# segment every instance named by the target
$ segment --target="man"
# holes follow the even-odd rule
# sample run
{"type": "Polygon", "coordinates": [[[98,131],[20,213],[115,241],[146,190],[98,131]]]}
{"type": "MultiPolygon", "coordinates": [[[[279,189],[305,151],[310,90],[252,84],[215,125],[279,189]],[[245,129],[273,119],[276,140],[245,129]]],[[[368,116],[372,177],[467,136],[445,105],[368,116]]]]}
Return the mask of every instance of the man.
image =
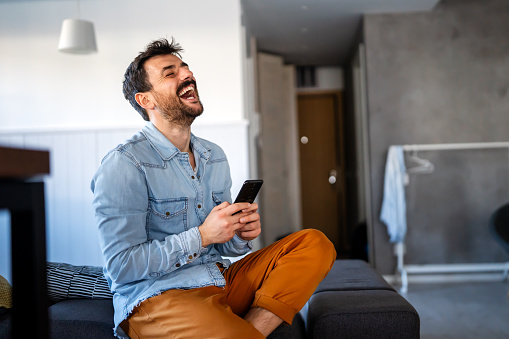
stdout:
{"type": "Polygon", "coordinates": [[[226,156],[219,146],[195,136],[190,131],[191,124],[203,111],[195,79],[187,64],[180,59],[181,46],[176,43],[161,39],[148,45],[146,50],[138,55],[126,70],[123,89],[125,97],[147,122],[146,126],[130,139],[110,152],[103,160],[91,183],[101,246],[105,262],[105,275],[114,294],[115,334],[120,337],[145,338],[264,338],[283,322],[289,324],[331,268],[336,254],[332,245],[323,234],[315,230],[307,230],[295,233],[262,250],[252,253],[231,265],[223,256],[241,256],[252,249],[252,240],[260,235],[261,227],[257,204],[239,203],[231,205],[231,178],[226,156]]]}

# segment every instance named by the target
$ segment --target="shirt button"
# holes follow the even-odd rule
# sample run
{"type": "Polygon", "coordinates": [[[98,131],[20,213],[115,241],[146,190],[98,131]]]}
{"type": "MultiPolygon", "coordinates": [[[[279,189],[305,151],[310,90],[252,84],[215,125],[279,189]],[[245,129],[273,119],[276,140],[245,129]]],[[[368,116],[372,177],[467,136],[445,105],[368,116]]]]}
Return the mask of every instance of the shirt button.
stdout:
{"type": "Polygon", "coordinates": [[[168,212],[165,213],[167,217],[168,216],[171,214],[168,212]]]}
{"type": "Polygon", "coordinates": [[[201,205],[199,203],[197,207],[200,208],[201,208],[201,205]]]}
{"type": "Polygon", "coordinates": [[[197,253],[194,253],[193,256],[196,257],[197,255],[197,253]]]}
{"type": "Polygon", "coordinates": [[[188,255],[190,256],[188,257],[190,260],[194,258],[193,257],[192,255],[188,255]]]}
{"type": "Polygon", "coordinates": [[[178,268],[181,266],[180,263],[177,263],[176,266],[178,268]]]}
{"type": "Polygon", "coordinates": [[[200,176],[198,174],[197,178],[200,179],[200,176]]]}
{"type": "Polygon", "coordinates": [[[190,177],[193,179],[195,179],[195,177],[193,176],[190,177]]]}

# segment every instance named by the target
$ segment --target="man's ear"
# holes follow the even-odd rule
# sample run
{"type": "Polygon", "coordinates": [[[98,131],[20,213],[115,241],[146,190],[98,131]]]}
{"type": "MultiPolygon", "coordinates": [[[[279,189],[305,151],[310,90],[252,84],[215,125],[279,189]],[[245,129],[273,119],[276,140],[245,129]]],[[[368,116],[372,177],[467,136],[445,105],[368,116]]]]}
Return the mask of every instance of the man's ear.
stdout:
{"type": "Polygon", "coordinates": [[[153,110],[155,106],[152,95],[150,95],[150,92],[139,92],[135,94],[135,99],[140,106],[146,110],[153,110]]]}

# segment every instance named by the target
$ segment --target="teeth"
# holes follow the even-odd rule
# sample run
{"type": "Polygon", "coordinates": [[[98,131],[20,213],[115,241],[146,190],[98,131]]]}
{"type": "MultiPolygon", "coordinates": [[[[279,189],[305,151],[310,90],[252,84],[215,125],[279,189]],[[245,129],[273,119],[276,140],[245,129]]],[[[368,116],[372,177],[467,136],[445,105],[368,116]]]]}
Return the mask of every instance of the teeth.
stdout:
{"type": "Polygon", "coordinates": [[[179,96],[183,96],[186,93],[190,91],[194,91],[194,87],[192,86],[193,85],[189,86],[182,90],[179,94],[179,96]]]}

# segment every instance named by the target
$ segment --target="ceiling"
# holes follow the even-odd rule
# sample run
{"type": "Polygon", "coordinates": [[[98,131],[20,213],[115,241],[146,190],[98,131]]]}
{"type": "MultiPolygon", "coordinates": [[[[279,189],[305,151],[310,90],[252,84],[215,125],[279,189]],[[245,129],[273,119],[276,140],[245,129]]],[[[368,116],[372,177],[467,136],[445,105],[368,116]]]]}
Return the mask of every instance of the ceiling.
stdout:
{"type": "MultiPolygon", "coordinates": [[[[356,36],[360,29],[361,19],[364,14],[377,13],[400,13],[432,10],[440,0],[240,0],[242,7],[242,20],[248,35],[255,37],[258,50],[279,55],[283,57],[286,63],[290,64],[312,66],[343,66],[347,60],[348,55],[356,36]]],[[[19,1],[42,1],[40,0],[0,0],[0,3],[19,1]]]]}
{"type": "Polygon", "coordinates": [[[440,0],[241,0],[243,15],[243,21],[248,35],[255,37],[258,50],[279,55],[289,64],[313,66],[328,66],[343,65],[347,60],[349,52],[360,28],[362,15],[373,13],[400,13],[432,10],[440,0]]]}

